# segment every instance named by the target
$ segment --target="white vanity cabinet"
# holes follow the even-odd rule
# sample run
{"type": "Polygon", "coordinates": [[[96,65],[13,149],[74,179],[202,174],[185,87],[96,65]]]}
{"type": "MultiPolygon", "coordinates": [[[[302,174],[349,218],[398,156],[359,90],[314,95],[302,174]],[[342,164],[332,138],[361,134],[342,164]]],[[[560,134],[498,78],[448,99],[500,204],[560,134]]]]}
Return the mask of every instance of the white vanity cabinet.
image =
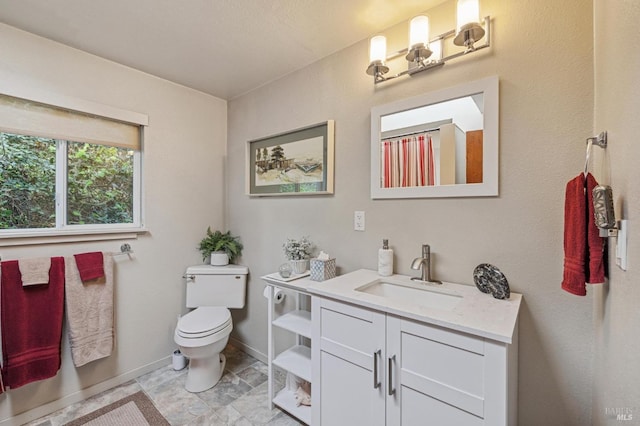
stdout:
{"type": "Polygon", "coordinates": [[[313,295],[312,302],[312,378],[314,385],[312,396],[312,424],[329,426],[338,425],[434,425],[443,426],[486,425],[495,426],[516,424],[517,366],[517,326],[510,344],[376,310],[313,295]]]}
{"type": "Polygon", "coordinates": [[[312,296],[312,379],[316,385],[312,394],[312,425],[385,425],[385,403],[384,368],[382,364],[385,358],[385,315],[371,310],[367,310],[312,296]]]}

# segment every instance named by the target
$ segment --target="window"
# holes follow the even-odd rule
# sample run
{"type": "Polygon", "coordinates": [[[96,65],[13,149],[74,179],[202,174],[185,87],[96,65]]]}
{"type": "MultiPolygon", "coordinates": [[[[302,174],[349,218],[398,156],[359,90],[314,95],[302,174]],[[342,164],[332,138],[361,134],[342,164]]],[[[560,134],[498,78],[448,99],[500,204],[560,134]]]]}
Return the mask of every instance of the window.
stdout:
{"type": "Polygon", "coordinates": [[[55,235],[69,233],[104,233],[142,228],[141,211],[141,125],[51,106],[0,94],[0,239],[4,236],[55,235]]]}
{"type": "Polygon", "coordinates": [[[56,144],[54,140],[6,133],[2,132],[0,138],[0,229],[15,229],[48,228],[55,227],[55,183],[56,144]]]}

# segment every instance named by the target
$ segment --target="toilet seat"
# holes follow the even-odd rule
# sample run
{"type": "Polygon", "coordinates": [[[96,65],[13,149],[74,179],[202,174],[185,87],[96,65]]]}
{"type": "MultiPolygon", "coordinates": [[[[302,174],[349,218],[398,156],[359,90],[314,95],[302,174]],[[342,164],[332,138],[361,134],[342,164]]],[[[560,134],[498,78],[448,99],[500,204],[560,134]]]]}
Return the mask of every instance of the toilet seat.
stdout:
{"type": "Polygon", "coordinates": [[[176,329],[176,334],[182,338],[191,339],[195,339],[207,337],[219,332],[230,326],[232,321],[230,311],[224,307],[200,307],[182,316],[179,320],[176,329]]]}

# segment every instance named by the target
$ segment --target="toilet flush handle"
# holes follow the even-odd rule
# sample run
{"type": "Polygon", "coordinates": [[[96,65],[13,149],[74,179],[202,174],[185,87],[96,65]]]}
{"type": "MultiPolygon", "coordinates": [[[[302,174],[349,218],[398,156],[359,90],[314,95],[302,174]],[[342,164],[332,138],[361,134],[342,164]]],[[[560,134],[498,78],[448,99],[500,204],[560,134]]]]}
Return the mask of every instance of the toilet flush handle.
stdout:
{"type": "Polygon", "coordinates": [[[190,281],[195,281],[195,275],[191,274],[193,275],[186,275],[186,274],[181,277],[187,280],[187,281],[192,280],[190,281]]]}

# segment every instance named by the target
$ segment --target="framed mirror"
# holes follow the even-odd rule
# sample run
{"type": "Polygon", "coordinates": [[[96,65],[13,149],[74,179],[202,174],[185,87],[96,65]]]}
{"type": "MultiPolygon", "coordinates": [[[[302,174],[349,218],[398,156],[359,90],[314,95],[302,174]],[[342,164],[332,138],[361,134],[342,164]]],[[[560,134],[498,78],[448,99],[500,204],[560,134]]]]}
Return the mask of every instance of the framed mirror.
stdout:
{"type": "Polygon", "coordinates": [[[494,76],[372,108],[371,113],[371,199],[397,198],[479,197],[498,196],[499,143],[499,111],[498,78],[494,76]]]}

